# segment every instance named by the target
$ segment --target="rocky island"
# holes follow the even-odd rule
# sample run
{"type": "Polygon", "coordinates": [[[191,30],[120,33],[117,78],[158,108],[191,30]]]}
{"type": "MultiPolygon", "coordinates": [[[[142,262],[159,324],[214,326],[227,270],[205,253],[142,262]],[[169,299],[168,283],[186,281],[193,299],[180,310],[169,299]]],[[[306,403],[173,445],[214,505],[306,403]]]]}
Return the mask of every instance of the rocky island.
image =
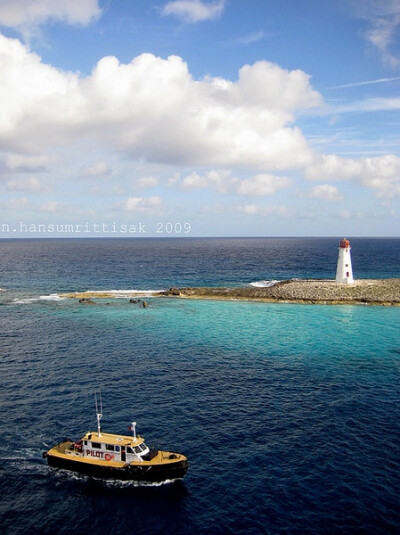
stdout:
{"type": "Polygon", "coordinates": [[[235,300],[253,300],[267,302],[280,302],[314,304],[363,304],[393,306],[400,306],[400,278],[392,279],[370,280],[371,279],[358,280],[351,284],[339,284],[332,280],[290,280],[280,281],[269,287],[248,287],[232,288],[194,287],[172,288],[156,295],[185,298],[200,299],[235,300]]]}
{"type": "MultiPolygon", "coordinates": [[[[400,306],[400,278],[374,280],[370,279],[360,279],[351,284],[338,284],[334,280],[300,279],[279,281],[269,287],[254,287],[250,286],[229,288],[223,287],[177,287],[164,291],[155,291],[143,292],[143,297],[164,297],[219,300],[247,300],[267,302],[277,302],[315,304],[362,304],[388,306],[400,306]]],[[[93,299],[135,298],[134,303],[141,292],[125,290],[127,291],[97,291],[71,292],[59,294],[61,298],[74,298],[85,304],[94,304],[93,299]]]]}

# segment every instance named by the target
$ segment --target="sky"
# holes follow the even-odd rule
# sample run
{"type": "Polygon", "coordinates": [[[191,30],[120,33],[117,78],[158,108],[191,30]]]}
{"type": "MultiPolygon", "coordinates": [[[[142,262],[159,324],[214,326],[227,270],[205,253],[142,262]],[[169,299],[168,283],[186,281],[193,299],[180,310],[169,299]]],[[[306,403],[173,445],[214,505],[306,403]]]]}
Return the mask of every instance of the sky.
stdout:
{"type": "Polygon", "coordinates": [[[0,238],[70,237],[335,236],[400,236],[400,0],[62,0],[0,0],[0,238]]]}

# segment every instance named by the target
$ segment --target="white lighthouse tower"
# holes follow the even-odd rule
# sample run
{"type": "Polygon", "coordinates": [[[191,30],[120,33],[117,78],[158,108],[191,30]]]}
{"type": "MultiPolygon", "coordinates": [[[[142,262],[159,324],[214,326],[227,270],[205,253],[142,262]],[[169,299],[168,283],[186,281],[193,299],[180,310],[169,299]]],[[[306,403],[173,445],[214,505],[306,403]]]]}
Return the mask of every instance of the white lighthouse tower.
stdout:
{"type": "Polygon", "coordinates": [[[351,249],[349,240],[345,238],[339,241],[339,250],[337,267],[336,276],[336,283],[345,284],[350,284],[354,283],[351,260],[350,249],[351,249]]]}

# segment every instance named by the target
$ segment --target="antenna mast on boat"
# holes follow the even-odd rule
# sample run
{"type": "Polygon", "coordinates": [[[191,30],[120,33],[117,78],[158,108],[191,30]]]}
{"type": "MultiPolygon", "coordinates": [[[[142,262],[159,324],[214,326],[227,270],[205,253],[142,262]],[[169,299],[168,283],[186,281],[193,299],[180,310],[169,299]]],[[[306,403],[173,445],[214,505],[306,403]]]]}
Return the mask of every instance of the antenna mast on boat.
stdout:
{"type": "Polygon", "coordinates": [[[99,393],[99,399],[97,393],[95,393],[95,402],[97,419],[98,433],[99,438],[101,435],[101,428],[100,421],[102,417],[102,401],[101,390],[99,393]]]}

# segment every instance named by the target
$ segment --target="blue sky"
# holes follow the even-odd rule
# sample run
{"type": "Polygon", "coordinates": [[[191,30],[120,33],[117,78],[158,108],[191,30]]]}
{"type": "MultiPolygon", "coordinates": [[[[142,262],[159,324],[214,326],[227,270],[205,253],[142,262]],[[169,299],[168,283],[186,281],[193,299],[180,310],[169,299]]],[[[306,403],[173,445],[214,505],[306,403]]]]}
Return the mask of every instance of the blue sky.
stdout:
{"type": "Polygon", "coordinates": [[[0,13],[0,237],[104,236],[398,236],[400,227],[400,3],[396,0],[283,0],[279,2],[272,0],[106,0],[1,0],[0,13]]]}

